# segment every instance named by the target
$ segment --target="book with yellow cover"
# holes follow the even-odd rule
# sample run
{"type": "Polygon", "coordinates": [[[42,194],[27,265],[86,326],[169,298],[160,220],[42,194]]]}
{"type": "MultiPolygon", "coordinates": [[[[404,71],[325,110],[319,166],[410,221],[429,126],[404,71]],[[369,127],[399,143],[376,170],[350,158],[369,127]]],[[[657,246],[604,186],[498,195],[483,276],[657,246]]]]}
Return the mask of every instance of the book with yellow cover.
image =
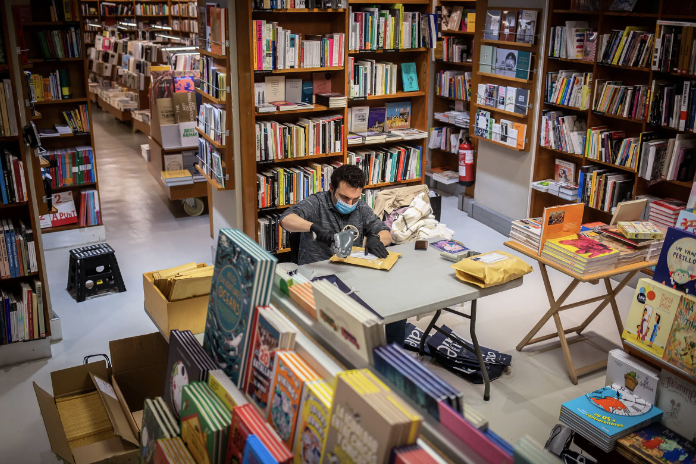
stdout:
{"type": "Polygon", "coordinates": [[[581,234],[573,234],[567,236],[548,240],[545,245],[545,249],[548,246],[576,260],[586,263],[603,260],[617,259],[619,255],[619,251],[591,238],[581,234]]]}
{"type": "Polygon", "coordinates": [[[300,406],[300,417],[298,418],[293,452],[295,464],[314,464],[322,454],[324,441],[326,434],[333,395],[333,389],[322,379],[306,382],[304,389],[300,406]]]}
{"type": "Polygon", "coordinates": [[[190,171],[186,170],[177,170],[175,171],[163,171],[162,170],[161,175],[163,179],[171,179],[186,178],[191,177],[191,175],[190,171]]]}
{"type": "Polygon", "coordinates": [[[584,209],[584,204],[579,203],[574,204],[545,208],[542,220],[541,241],[540,239],[541,246],[539,252],[541,255],[541,250],[545,245],[547,240],[559,238],[579,233],[581,228],[584,209]]]}

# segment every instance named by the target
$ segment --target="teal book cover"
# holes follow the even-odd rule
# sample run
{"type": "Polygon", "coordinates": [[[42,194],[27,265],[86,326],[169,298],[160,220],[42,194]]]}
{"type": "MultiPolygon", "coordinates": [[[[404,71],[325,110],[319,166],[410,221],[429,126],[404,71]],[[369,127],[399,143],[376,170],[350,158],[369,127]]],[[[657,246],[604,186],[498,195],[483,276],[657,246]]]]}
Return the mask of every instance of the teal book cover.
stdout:
{"type": "Polygon", "coordinates": [[[415,63],[402,63],[401,68],[403,87],[403,92],[409,92],[418,91],[419,89],[417,72],[415,63]]]}
{"type": "Polygon", "coordinates": [[[301,102],[311,104],[313,103],[313,81],[302,81],[302,91],[301,102]]]}
{"type": "Polygon", "coordinates": [[[517,68],[515,77],[519,79],[529,79],[530,72],[531,68],[531,52],[523,51],[519,51],[517,57],[517,68]]]}
{"type": "Polygon", "coordinates": [[[235,229],[220,229],[206,323],[203,347],[216,363],[239,388],[246,363],[245,356],[248,351],[250,318],[253,314],[253,307],[269,305],[277,259],[242,232],[235,229]]]}

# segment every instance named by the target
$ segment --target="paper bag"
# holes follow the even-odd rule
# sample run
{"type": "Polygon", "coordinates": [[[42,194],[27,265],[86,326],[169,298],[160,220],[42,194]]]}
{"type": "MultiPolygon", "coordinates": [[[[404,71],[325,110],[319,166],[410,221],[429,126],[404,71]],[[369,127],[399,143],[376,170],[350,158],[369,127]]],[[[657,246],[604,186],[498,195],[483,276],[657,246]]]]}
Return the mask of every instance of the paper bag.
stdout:
{"type": "Polygon", "coordinates": [[[330,258],[330,262],[342,262],[375,269],[383,270],[387,270],[391,269],[401,255],[400,253],[389,252],[388,257],[383,259],[376,258],[372,259],[367,259],[360,256],[364,256],[364,248],[357,247],[353,247],[351,255],[346,258],[340,258],[335,255],[330,258]]]}
{"type": "Polygon", "coordinates": [[[510,254],[500,251],[494,251],[462,260],[450,266],[456,270],[457,278],[465,282],[473,284],[483,288],[499,285],[521,277],[526,274],[532,272],[532,267],[522,260],[510,254]]]}

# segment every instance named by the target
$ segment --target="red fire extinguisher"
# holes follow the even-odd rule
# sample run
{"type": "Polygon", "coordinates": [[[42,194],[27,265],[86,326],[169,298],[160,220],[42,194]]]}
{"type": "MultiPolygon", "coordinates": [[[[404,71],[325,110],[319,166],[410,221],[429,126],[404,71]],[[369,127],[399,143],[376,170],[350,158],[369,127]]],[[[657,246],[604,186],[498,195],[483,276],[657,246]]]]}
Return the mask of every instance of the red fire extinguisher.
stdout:
{"type": "Polygon", "coordinates": [[[460,139],[459,152],[459,185],[468,187],[474,184],[474,150],[467,134],[464,139],[460,139]]]}

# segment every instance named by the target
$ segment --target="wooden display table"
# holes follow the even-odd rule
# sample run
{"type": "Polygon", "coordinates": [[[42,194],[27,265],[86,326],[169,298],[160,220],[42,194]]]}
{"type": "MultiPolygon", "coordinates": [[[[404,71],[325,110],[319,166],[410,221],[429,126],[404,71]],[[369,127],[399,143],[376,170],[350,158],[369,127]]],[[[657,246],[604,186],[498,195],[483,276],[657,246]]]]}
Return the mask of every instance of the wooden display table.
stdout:
{"type": "Polygon", "coordinates": [[[538,261],[550,305],[550,309],[516,347],[519,352],[526,346],[558,337],[563,351],[571,382],[577,385],[579,376],[604,368],[607,364],[606,360],[602,361],[579,368],[574,367],[565,335],[573,332],[580,336],[587,327],[602,311],[607,305],[611,306],[620,337],[623,331],[623,325],[615,297],[641,269],[655,265],[657,261],[637,263],[588,275],[580,275],[572,272],[543,257],[538,255],[536,251],[513,241],[509,241],[504,244],[512,249],[538,261]],[[568,329],[563,328],[559,313],[566,310],[596,302],[601,302],[582,324],[568,329]],[[581,282],[597,284],[600,280],[604,281],[607,293],[603,295],[566,305],[562,304],[581,282]],[[547,272],[546,266],[551,267],[574,279],[557,300],[555,299],[547,272]],[[543,326],[552,316],[558,333],[533,338],[543,326]],[[628,273],[616,287],[612,287],[610,278],[624,273],[628,273]]]}

